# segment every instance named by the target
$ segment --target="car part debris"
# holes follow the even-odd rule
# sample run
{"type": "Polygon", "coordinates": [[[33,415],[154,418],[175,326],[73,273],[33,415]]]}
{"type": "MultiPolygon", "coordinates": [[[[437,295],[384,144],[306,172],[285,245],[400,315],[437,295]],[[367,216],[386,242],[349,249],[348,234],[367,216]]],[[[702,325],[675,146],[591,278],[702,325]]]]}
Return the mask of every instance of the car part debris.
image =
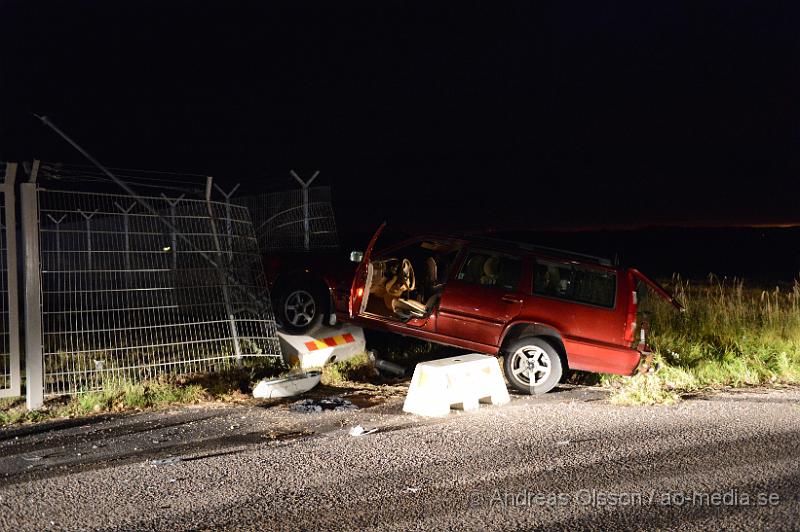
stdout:
{"type": "Polygon", "coordinates": [[[379,358],[378,358],[374,351],[369,351],[368,354],[370,360],[378,371],[398,377],[405,377],[406,369],[399,365],[379,358]]]}
{"type": "Polygon", "coordinates": [[[320,399],[307,399],[291,404],[290,409],[294,411],[306,413],[322,412],[323,410],[342,411],[349,411],[356,410],[359,408],[349,401],[340,397],[334,396],[320,399]]]}
{"type": "Polygon", "coordinates": [[[354,437],[371,434],[377,432],[378,428],[373,428],[368,430],[364,429],[361,425],[356,425],[349,430],[349,435],[354,437]]]}
{"type": "Polygon", "coordinates": [[[260,381],[253,391],[254,398],[282,398],[295,396],[307,392],[319,384],[321,377],[321,371],[309,371],[280,378],[260,381]]]}

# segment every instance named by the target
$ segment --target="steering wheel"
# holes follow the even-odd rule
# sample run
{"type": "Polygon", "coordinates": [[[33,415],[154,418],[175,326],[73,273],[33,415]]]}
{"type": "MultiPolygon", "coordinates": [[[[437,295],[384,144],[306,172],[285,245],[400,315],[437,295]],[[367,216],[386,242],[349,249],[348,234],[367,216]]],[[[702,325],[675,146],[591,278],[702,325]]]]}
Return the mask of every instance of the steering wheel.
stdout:
{"type": "Polygon", "coordinates": [[[386,283],[385,289],[388,294],[394,297],[398,297],[402,295],[402,293],[414,290],[416,285],[413,267],[409,259],[403,259],[396,275],[386,283]]]}

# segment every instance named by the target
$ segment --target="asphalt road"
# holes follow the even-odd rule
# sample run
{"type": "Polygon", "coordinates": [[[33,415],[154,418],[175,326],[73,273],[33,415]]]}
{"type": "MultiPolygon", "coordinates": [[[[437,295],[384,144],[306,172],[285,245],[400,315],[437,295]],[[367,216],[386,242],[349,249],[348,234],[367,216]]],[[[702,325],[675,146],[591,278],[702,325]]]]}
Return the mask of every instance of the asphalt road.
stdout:
{"type": "Polygon", "coordinates": [[[89,529],[125,530],[250,529],[272,530],[439,529],[716,529],[796,529],[800,524],[800,389],[742,391],[686,400],[672,407],[619,407],[608,404],[601,390],[578,388],[535,398],[517,397],[506,407],[483,407],[476,413],[455,412],[443,420],[429,420],[401,413],[401,398],[355,412],[295,413],[286,404],[181,408],[164,412],[96,417],[0,430],[0,528],[6,530],[89,529]],[[366,436],[350,437],[347,429],[356,424],[379,430],[366,436]]]}

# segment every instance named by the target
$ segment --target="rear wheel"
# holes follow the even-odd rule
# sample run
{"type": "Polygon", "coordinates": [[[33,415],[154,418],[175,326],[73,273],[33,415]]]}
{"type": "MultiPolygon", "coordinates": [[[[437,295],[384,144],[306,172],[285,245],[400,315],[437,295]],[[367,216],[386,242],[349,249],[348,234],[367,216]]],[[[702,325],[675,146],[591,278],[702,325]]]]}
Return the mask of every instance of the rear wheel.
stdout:
{"type": "Polygon", "coordinates": [[[561,357],[555,348],[546,340],[540,337],[523,337],[510,343],[505,350],[504,361],[504,371],[507,379],[515,389],[528,394],[544,394],[551,390],[560,382],[563,372],[563,365],[561,357]]]}
{"type": "Polygon", "coordinates": [[[279,323],[284,331],[291,334],[310,334],[321,327],[326,308],[319,290],[306,286],[294,286],[285,290],[278,301],[276,310],[279,323]]]}

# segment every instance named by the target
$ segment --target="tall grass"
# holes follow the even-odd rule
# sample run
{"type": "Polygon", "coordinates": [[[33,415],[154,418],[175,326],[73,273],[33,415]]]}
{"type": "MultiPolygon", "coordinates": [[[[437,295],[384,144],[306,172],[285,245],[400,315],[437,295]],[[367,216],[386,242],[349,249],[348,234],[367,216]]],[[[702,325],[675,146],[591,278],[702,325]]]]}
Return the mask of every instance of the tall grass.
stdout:
{"type": "MultiPolygon", "coordinates": [[[[800,280],[790,286],[765,289],[746,287],[743,280],[720,278],[712,274],[702,282],[692,282],[675,275],[667,286],[687,308],[682,314],[652,294],[640,306],[648,315],[651,326],[648,342],[656,354],[656,360],[660,365],[656,379],[660,390],[674,393],[689,392],[711,387],[757,385],[800,382],[800,280]]],[[[623,396],[635,388],[642,388],[645,377],[636,377],[629,379],[605,379],[615,390],[614,399],[620,402],[649,402],[633,399],[629,401],[623,396]]],[[[653,389],[653,376],[647,386],[653,389]]]]}

